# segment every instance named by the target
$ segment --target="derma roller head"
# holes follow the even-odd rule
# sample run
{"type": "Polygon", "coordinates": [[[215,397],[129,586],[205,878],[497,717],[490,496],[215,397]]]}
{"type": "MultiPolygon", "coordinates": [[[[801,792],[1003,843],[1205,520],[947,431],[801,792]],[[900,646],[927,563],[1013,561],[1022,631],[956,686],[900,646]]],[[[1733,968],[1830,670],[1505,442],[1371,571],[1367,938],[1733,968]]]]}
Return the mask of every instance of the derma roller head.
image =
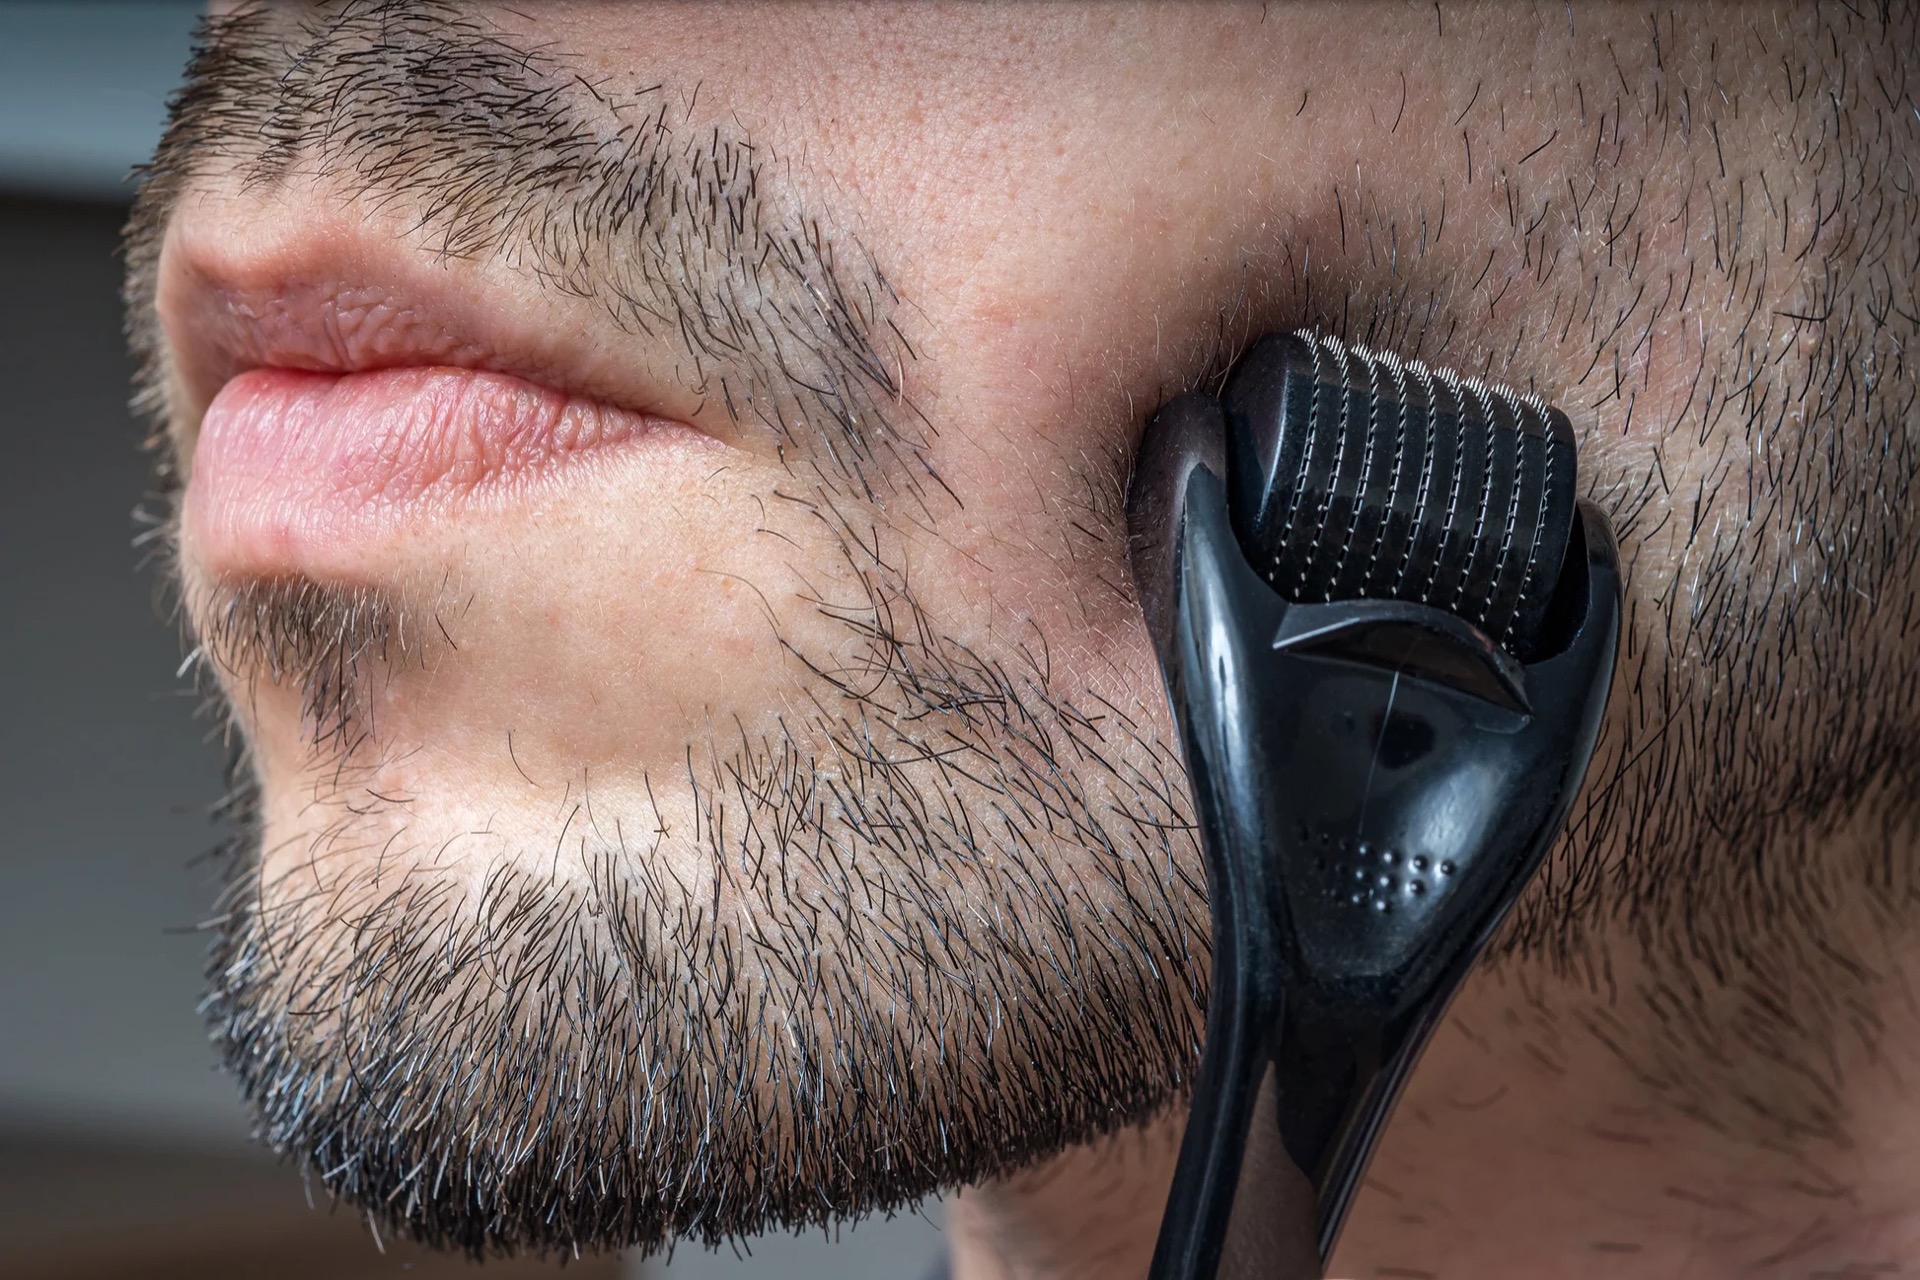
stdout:
{"type": "Polygon", "coordinates": [[[1535,398],[1304,332],[1265,338],[1239,363],[1220,399],[1188,395],[1166,405],[1148,426],[1129,501],[1135,575],[1179,724],[1207,859],[1215,953],[1205,1052],[1154,1271],[1155,1278],[1318,1276],[1398,1088],[1449,998],[1555,837],[1590,757],[1611,678],[1621,583],[1605,518],[1575,498],[1575,444],[1566,418],[1535,398]]]}
{"type": "Polygon", "coordinates": [[[1299,602],[1379,597],[1432,605],[1466,620],[1518,657],[1527,658],[1542,629],[1575,517],[1575,444],[1567,417],[1535,397],[1312,334],[1285,334],[1265,338],[1237,368],[1224,397],[1228,426],[1231,516],[1248,561],[1287,599],[1299,602]]]}

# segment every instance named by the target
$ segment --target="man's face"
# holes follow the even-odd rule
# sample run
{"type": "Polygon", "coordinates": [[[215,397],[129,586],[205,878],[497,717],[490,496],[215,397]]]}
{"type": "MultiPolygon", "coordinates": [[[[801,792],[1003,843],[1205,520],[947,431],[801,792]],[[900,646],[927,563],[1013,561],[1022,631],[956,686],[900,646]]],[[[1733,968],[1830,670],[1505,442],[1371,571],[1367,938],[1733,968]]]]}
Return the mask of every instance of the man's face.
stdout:
{"type": "Polygon", "coordinates": [[[130,300],[177,503],[181,598],[238,731],[242,823],[211,981],[216,1030],[267,1127],[339,1189],[416,1233],[465,1247],[630,1244],[823,1220],[987,1178],[1176,1106],[1196,1055],[1208,921],[1183,772],[1128,570],[1122,503],[1142,420],[1161,399],[1214,379],[1252,336],[1304,326],[1541,392],[1576,424],[1584,489],[1613,516],[1629,575],[1628,635],[1600,755],[1570,832],[1500,948],[1507,963],[1569,965],[1627,944],[1655,975],[1739,948],[1738,919],[1848,872],[1805,851],[1810,830],[1878,794],[1915,745],[1917,244],[1913,36],[1832,12],[1121,7],[975,8],[341,5],[253,10],[216,22],[134,220],[130,300]]]}

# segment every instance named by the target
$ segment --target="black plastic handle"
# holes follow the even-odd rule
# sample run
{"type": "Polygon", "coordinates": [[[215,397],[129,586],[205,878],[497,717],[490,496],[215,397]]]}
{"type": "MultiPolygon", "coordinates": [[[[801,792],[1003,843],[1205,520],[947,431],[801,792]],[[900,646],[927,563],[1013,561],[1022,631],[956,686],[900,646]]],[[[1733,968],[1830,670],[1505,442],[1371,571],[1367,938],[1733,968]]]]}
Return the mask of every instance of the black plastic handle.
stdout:
{"type": "Polygon", "coordinates": [[[1149,428],[1131,501],[1135,570],[1182,736],[1205,848],[1215,942],[1206,1047],[1152,1274],[1156,1280],[1203,1280],[1220,1275],[1284,1280],[1320,1275],[1395,1097],[1452,994],[1550,846],[1586,771],[1610,684],[1619,622],[1618,556],[1603,516],[1583,503],[1533,660],[1522,667],[1473,626],[1444,611],[1393,600],[1290,605],[1247,564],[1230,519],[1221,410],[1204,396],[1170,403],[1149,428]]]}

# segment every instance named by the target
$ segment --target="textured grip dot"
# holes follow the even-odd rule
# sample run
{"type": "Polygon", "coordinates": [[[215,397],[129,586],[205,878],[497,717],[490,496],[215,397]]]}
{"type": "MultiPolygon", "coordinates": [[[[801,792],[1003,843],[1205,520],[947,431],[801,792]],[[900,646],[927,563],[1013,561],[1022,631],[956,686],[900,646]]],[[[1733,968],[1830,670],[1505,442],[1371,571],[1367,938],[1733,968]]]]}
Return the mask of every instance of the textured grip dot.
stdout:
{"type": "Polygon", "coordinates": [[[1393,597],[1446,609],[1468,620],[1522,659],[1539,636],[1571,533],[1575,504],[1575,448],[1569,420],[1537,397],[1305,331],[1266,337],[1237,366],[1223,398],[1228,423],[1230,481],[1236,530],[1250,560],[1283,595],[1297,602],[1393,597]]]}

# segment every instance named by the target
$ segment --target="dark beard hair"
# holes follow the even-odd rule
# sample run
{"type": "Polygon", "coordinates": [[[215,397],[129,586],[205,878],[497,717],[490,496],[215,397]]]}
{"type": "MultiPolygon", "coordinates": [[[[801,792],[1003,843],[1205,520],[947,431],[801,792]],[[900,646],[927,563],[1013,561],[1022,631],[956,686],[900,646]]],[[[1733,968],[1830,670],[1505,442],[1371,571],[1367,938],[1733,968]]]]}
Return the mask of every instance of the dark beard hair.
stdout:
{"type": "MultiPolygon", "coordinates": [[[[865,668],[821,675],[829,691],[811,722],[687,763],[700,804],[694,843],[718,851],[707,883],[685,881],[658,855],[664,823],[626,830],[631,815],[596,817],[583,789],[563,877],[495,866],[477,891],[413,869],[344,873],[316,892],[306,860],[265,884],[251,786],[236,794],[233,873],[208,970],[214,1036],[258,1113],[261,1135],[387,1229],[473,1253],[707,1242],[907,1206],[935,1187],[967,1183],[1150,1118],[1177,1097],[1197,1049],[1193,1029],[1204,994],[1205,904],[1180,810],[1180,765],[1112,705],[1089,717],[1051,692],[1042,654],[992,662],[912,625],[910,600],[890,596],[865,668]],[[1101,851],[1094,859],[1049,855],[1060,845],[1101,851]]],[[[352,847],[373,813],[341,808],[313,845],[352,847]]]]}
{"type": "Polygon", "coordinates": [[[995,657],[975,652],[929,619],[886,551],[891,530],[846,523],[857,505],[787,498],[824,523],[858,595],[813,606],[860,643],[852,660],[785,648],[813,709],[769,734],[690,747],[682,779],[697,804],[692,831],[672,831],[660,812],[596,805],[584,776],[545,875],[500,862],[476,889],[444,876],[384,824],[409,802],[375,781],[385,758],[375,719],[383,685],[449,658],[463,603],[297,579],[204,586],[190,607],[203,676],[224,675],[229,703],[263,682],[297,693],[311,763],[304,850],[269,875],[256,773],[243,753],[234,761],[227,866],[203,1006],[222,1056],[254,1107],[259,1135],[385,1231],[475,1255],[706,1243],[908,1207],[933,1188],[974,1182],[1151,1119],[1183,1095],[1205,994],[1207,914],[1179,758],[1125,707],[1060,692],[1043,636],[995,657]],[[660,854],[674,840],[700,852],[702,875],[660,854]],[[370,871],[347,862],[378,847],[370,871]]]}
{"type": "MultiPolygon", "coordinates": [[[[206,1009],[268,1138],[382,1223],[452,1247],[569,1249],[721,1237],[899,1206],[939,1186],[973,1181],[1143,1119],[1181,1097],[1204,993],[1205,913],[1179,761],[1133,714],[1061,689],[1039,636],[1025,653],[981,655],[945,633],[882,549],[890,524],[946,500],[902,382],[885,278],[844,240],[780,224],[756,198],[755,157],[717,135],[673,146],[662,115],[639,128],[660,165],[644,185],[566,105],[564,69],[439,6],[356,4],[277,33],[264,13],[216,24],[135,217],[129,255],[135,342],[159,388],[166,358],[151,318],[151,273],[169,208],[197,166],[234,158],[250,181],[269,184],[304,162],[386,200],[420,197],[448,253],[485,254],[573,227],[556,281],[582,291],[613,262],[597,212],[627,210],[621,246],[704,262],[727,307],[702,309],[670,274],[628,276],[631,328],[676,345],[694,379],[751,332],[742,374],[704,384],[779,445],[864,592],[846,607],[817,603],[864,651],[853,669],[789,648],[816,710],[778,735],[709,744],[686,763],[710,877],[685,882],[647,853],[655,834],[589,818],[561,832],[586,871],[569,883],[500,868],[474,893],[420,877],[350,878],[319,895],[265,882],[245,784],[206,1009]],[[730,294],[739,264],[645,212],[706,192],[716,217],[753,229],[778,325],[757,331],[730,294]],[[497,113],[486,138],[463,132],[462,93],[497,113]],[[413,127],[355,131],[382,107],[413,127]]],[[[1848,861],[1828,858],[1819,839],[1859,805],[1907,813],[1920,786],[1915,417],[1916,250],[1911,125],[1873,96],[1906,79],[1835,71],[1859,46],[1911,62],[1912,37],[1826,13],[1792,50],[1789,141],[1816,159],[1764,193],[1702,177],[1692,215],[1715,228],[1713,247],[1650,288],[1627,269],[1563,282],[1505,346],[1472,335],[1501,281],[1462,287],[1413,250],[1410,223],[1352,190],[1338,208],[1341,254],[1257,263],[1283,283],[1237,302],[1186,382],[1216,376],[1259,314],[1505,381],[1518,350],[1592,354],[1577,389],[1630,424],[1634,359],[1708,287],[1751,314],[1732,341],[1702,348],[1695,397],[1645,460],[1586,468],[1629,553],[1671,538],[1676,567],[1637,574],[1612,717],[1570,832],[1497,946],[1498,962],[1522,961],[1606,989],[1607,947],[1624,937],[1653,975],[1619,1000],[1660,1012],[1657,1040],[1605,1039],[1675,1112],[1789,1143],[1841,1133],[1827,1031],[1865,1037],[1862,965],[1821,923],[1864,888],[1900,913],[1919,901],[1902,823],[1848,861]],[[1768,267],[1802,248],[1792,310],[1763,310],[1768,267]],[[1349,266],[1377,243],[1401,255],[1391,288],[1355,282],[1349,266]],[[1756,993],[1730,1018],[1715,1001],[1728,991],[1756,993]]],[[[340,752],[343,786],[366,734],[352,695],[433,640],[432,613],[300,582],[246,586],[196,612],[218,661],[304,689],[311,732],[340,752]]],[[[1617,102],[1599,118],[1589,189],[1507,181],[1515,271],[1549,279],[1563,242],[1597,229],[1624,260],[1649,220],[1629,171],[1605,167],[1642,140],[1617,102]]],[[[1124,594],[1117,488],[1096,482],[1075,523],[1124,594]]],[[[1673,84],[1634,100],[1648,136],[1679,128],[1673,84]]],[[[362,807],[315,838],[349,845],[380,813],[362,807]]],[[[1684,108],[1701,139],[1714,106],[1702,95],[1684,108]]],[[[1124,459],[1090,468],[1123,484],[1124,459]]]]}

